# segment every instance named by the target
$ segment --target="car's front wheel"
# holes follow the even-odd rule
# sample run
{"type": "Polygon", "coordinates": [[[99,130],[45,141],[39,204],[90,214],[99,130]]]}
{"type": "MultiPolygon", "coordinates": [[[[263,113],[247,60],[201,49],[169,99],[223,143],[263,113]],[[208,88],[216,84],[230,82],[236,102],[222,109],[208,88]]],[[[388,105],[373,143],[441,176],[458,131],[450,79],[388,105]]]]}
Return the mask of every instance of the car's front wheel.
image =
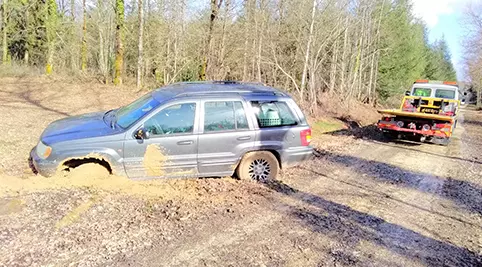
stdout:
{"type": "Polygon", "coordinates": [[[259,151],[255,152],[250,152],[245,155],[238,166],[236,174],[237,174],[238,178],[247,180],[249,179],[264,182],[271,180],[276,178],[280,169],[278,160],[271,152],[265,151],[259,151]]]}

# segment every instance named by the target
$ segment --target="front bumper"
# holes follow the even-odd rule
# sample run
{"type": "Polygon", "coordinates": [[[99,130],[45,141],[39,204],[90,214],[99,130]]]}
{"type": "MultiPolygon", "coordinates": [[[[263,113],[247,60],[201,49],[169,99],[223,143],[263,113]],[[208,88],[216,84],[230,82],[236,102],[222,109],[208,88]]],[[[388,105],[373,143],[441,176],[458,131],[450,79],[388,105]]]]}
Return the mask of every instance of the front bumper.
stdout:
{"type": "Polygon", "coordinates": [[[54,175],[56,171],[57,167],[57,166],[56,162],[53,162],[48,160],[42,159],[36,154],[36,151],[35,146],[31,151],[28,159],[28,163],[30,168],[34,174],[39,174],[43,176],[48,177],[54,175]]]}

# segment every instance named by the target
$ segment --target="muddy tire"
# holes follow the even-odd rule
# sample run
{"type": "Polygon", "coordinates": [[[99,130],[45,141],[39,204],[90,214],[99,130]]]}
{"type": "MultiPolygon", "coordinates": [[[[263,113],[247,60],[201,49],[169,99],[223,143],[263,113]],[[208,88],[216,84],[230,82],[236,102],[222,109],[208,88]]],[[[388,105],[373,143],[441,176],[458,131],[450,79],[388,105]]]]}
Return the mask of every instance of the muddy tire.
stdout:
{"type": "Polygon", "coordinates": [[[70,179],[81,179],[86,177],[90,177],[99,178],[101,179],[109,177],[110,174],[108,169],[101,165],[96,163],[85,163],[73,168],[71,168],[65,171],[64,170],[65,177],[66,176],[70,179]]]}
{"type": "Polygon", "coordinates": [[[260,151],[256,152],[250,152],[246,154],[242,159],[236,171],[236,174],[239,179],[246,180],[254,180],[258,181],[263,182],[276,179],[280,169],[278,160],[271,152],[265,151],[260,151]]]}

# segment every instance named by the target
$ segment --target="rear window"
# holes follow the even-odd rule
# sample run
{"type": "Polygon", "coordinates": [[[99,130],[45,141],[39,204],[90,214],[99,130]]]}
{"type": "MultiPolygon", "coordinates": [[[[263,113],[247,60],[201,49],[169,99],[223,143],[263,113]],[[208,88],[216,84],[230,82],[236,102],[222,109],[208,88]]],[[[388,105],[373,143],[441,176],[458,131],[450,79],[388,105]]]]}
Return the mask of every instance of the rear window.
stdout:
{"type": "Polygon", "coordinates": [[[252,101],[251,104],[253,106],[258,122],[260,128],[274,127],[287,126],[291,126],[299,124],[286,102],[278,101],[261,102],[259,101],[252,101]]]}
{"type": "Polygon", "coordinates": [[[437,89],[436,92],[435,97],[440,98],[451,99],[455,99],[455,92],[454,90],[442,89],[437,89]]]}
{"type": "Polygon", "coordinates": [[[431,95],[432,89],[428,88],[415,88],[413,92],[414,97],[415,96],[430,97],[431,95]]]}

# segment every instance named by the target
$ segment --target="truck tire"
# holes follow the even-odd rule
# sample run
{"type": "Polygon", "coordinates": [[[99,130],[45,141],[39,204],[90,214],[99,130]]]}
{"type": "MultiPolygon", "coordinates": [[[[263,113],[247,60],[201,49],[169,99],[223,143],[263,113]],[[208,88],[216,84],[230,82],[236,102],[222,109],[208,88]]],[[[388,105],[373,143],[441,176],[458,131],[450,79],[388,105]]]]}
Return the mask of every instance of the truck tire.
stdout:
{"type": "Polygon", "coordinates": [[[248,180],[254,180],[264,182],[271,180],[276,179],[279,172],[280,167],[277,159],[271,152],[265,151],[257,151],[255,152],[250,152],[245,154],[240,163],[236,171],[236,173],[239,179],[248,180]]]}
{"type": "Polygon", "coordinates": [[[397,139],[398,135],[395,133],[391,131],[383,131],[382,134],[384,140],[387,141],[392,141],[396,139],[397,139]]]}
{"type": "Polygon", "coordinates": [[[450,143],[451,139],[449,138],[433,138],[432,142],[436,144],[444,146],[448,146],[450,143]]]}

